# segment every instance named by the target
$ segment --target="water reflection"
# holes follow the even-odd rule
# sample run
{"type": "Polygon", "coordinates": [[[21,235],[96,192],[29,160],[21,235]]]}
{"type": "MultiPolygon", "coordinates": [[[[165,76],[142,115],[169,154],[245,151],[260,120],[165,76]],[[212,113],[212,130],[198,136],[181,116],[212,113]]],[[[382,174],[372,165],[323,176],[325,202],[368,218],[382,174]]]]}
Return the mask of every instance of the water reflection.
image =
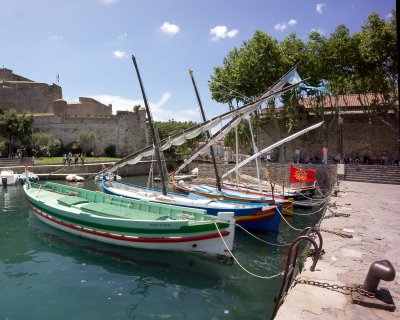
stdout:
{"type": "MultiPolygon", "coordinates": [[[[24,319],[29,313],[29,319],[58,318],[89,319],[146,319],[150,318],[187,319],[266,319],[272,310],[274,298],[281,283],[281,278],[266,280],[252,277],[236,264],[226,266],[209,256],[178,252],[149,251],[116,247],[73,236],[46,225],[33,216],[25,203],[21,186],[10,186],[0,191],[0,206],[5,209],[0,212],[0,289],[0,316],[12,319],[24,319]]],[[[282,270],[285,262],[286,247],[272,247],[238,230],[234,250],[236,257],[251,272],[264,276],[275,274],[282,270]]],[[[276,236],[260,235],[261,240],[282,244],[295,238],[298,233],[282,223],[280,235],[276,236]]],[[[318,216],[290,218],[289,222],[297,229],[313,224],[318,220],[318,216]]],[[[85,182],[84,187],[93,190],[101,190],[98,183],[91,181],[85,182]]]]}

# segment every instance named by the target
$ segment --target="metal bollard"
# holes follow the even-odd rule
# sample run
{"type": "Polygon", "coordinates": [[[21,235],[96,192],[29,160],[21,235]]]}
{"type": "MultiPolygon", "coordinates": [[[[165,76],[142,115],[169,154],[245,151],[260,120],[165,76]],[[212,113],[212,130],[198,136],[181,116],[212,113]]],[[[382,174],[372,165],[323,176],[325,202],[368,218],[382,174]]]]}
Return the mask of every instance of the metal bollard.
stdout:
{"type": "Polygon", "coordinates": [[[5,187],[7,187],[7,178],[6,177],[2,177],[2,185],[5,187]]]}
{"type": "Polygon", "coordinates": [[[387,260],[383,260],[375,262],[371,265],[363,285],[364,290],[371,292],[376,292],[379,284],[380,280],[389,281],[393,281],[395,277],[395,272],[394,268],[391,263],[387,260]]]}
{"type": "Polygon", "coordinates": [[[393,312],[396,308],[392,297],[388,289],[382,287],[378,289],[378,287],[380,280],[389,281],[393,281],[395,277],[395,271],[391,263],[387,260],[383,260],[381,261],[377,261],[372,264],[371,265],[363,285],[362,289],[369,293],[373,294],[370,296],[358,291],[351,291],[352,302],[366,307],[372,308],[376,308],[391,311],[393,312]]]}

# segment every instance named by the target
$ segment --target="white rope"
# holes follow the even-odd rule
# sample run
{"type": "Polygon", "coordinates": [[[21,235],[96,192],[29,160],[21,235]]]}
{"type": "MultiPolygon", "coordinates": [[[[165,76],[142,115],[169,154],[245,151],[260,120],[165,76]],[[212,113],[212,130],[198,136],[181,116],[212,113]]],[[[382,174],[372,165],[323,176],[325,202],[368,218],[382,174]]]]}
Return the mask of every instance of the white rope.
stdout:
{"type": "Polygon", "coordinates": [[[278,244],[266,241],[258,237],[252,233],[250,232],[246,229],[238,224],[236,226],[240,227],[240,228],[254,238],[266,244],[274,246],[283,247],[290,246],[291,244],[292,243],[278,244]]]}
{"type": "Polygon", "coordinates": [[[298,213],[294,212],[293,215],[302,216],[310,216],[316,214],[320,212],[326,208],[329,202],[330,201],[328,201],[330,197],[327,197],[327,200],[324,201],[323,204],[324,202],[323,206],[322,206],[317,210],[310,213],[298,213]]]}
{"type": "Polygon", "coordinates": [[[296,231],[301,231],[304,229],[299,229],[292,226],[284,217],[278,207],[275,209],[277,210],[281,217],[286,223],[289,227],[296,231]]]}
{"type": "Polygon", "coordinates": [[[220,231],[216,222],[214,220],[214,223],[219,234],[226,248],[232,257],[242,270],[251,275],[258,278],[269,280],[280,276],[284,274],[284,270],[279,273],[271,276],[261,276],[253,273],[249,271],[244,267],[243,267],[237,259],[229,248],[224,239],[220,231]]]}

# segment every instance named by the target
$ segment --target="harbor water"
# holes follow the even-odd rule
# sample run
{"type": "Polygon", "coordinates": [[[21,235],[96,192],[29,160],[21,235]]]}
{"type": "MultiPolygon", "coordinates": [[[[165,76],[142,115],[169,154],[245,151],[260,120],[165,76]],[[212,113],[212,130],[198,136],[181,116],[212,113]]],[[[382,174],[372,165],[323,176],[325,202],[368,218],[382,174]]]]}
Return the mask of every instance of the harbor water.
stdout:
{"type": "MultiPolygon", "coordinates": [[[[270,280],[258,278],[243,270],[238,263],[227,265],[215,258],[199,254],[139,250],[119,248],[76,237],[54,229],[40,222],[29,209],[25,201],[22,186],[16,185],[0,189],[0,297],[0,319],[86,319],[269,319],[274,306],[274,299],[281,284],[282,276],[270,280]]],[[[252,273],[261,276],[273,276],[284,269],[287,247],[272,246],[252,237],[243,231],[237,229],[234,248],[234,254],[242,266],[252,273]]],[[[297,237],[298,233],[282,221],[279,235],[257,235],[261,240],[279,244],[287,243],[297,237]]],[[[322,212],[309,216],[295,216],[287,219],[292,226],[299,229],[317,224],[322,212]]],[[[93,190],[100,190],[100,184],[92,181],[73,185],[93,190]]],[[[132,183],[144,184],[146,179],[138,177],[125,179],[132,183]]],[[[296,209],[297,214],[308,211],[296,209]]]]}

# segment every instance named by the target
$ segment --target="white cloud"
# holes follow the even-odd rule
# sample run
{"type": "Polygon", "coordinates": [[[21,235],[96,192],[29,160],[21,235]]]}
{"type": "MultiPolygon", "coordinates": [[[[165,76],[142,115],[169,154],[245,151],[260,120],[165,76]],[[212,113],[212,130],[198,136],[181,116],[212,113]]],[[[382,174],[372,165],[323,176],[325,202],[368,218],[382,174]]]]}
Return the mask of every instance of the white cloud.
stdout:
{"type": "Polygon", "coordinates": [[[126,53],[122,51],[117,50],[113,52],[114,57],[119,58],[124,58],[126,55],[126,53]]]}
{"type": "Polygon", "coordinates": [[[274,29],[277,31],[281,32],[285,31],[288,27],[289,26],[291,27],[297,24],[297,20],[293,19],[291,19],[287,22],[285,22],[279,23],[274,25],[274,29]]]}
{"type": "Polygon", "coordinates": [[[63,36],[61,35],[53,35],[49,37],[49,40],[52,41],[59,41],[63,40],[63,36]]]}
{"type": "Polygon", "coordinates": [[[168,22],[165,22],[160,28],[160,30],[166,34],[171,36],[175,35],[180,32],[180,27],[178,25],[172,24],[168,22]]]}
{"type": "MultiPolygon", "coordinates": [[[[184,110],[178,112],[173,110],[166,109],[164,105],[169,101],[172,95],[168,92],[165,92],[161,97],[159,101],[155,102],[149,102],[151,110],[153,116],[155,121],[167,121],[173,119],[176,121],[199,121],[199,114],[197,108],[183,108],[184,110]]],[[[112,111],[114,115],[118,111],[133,111],[133,107],[136,105],[144,106],[143,100],[139,99],[137,100],[131,99],[127,99],[119,96],[107,95],[89,95],[89,97],[99,101],[106,105],[112,104],[112,111]]]]}
{"type": "Polygon", "coordinates": [[[286,23],[277,23],[279,24],[275,24],[274,29],[278,31],[283,32],[287,27],[286,23]]]}
{"type": "Polygon", "coordinates": [[[323,3],[319,3],[317,4],[316,5],[316,11],[321,14],[322,14],[323,10],[323,7],[327,4],[323,3]]]}
{"type": "Polygon", "coordinates": [[[215,26],[215,27],[210,29],[210,33],[213,37],[212,38],[213,41],[216,41],[220,39],[227,38],[231,38],[235,37],[238,33],[239,32],[237,29],[233,29],[229,31],[228,32],[228,28],[225,26],[215,26]]]}
{"type": "Polygon", "coordinates": [[[128,35],[127,33],[124,33],[120,35],[117,37],[117,40],[124,41],[127,39],[128,35]]]}
{"type": "Polygon", "coordinates": [[[312,28],[311,30],[310,28],[310,32],[318,32],[319,34],[324,36],[325,35],[325,31],[323,29],[319,28],[315,29],[316,28],[312,28]]]}
{"type": "Polygon", "coordinates": [[[99,0],[101,4],[108,6],[108,5],[112,5],[120,1],[121,0],[99,0]]]}

